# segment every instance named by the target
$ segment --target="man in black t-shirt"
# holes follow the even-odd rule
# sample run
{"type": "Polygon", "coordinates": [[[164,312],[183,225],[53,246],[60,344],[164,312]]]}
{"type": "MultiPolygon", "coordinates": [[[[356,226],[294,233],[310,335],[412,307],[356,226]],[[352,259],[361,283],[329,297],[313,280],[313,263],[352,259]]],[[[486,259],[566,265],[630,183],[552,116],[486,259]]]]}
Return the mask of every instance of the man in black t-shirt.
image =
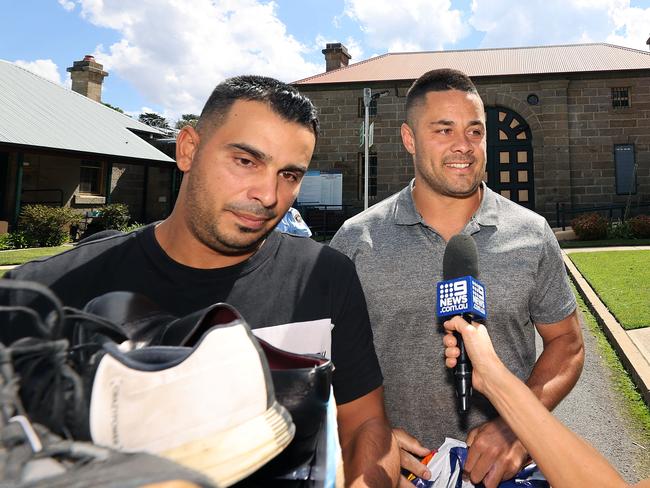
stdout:
{"type": "Polygon", "coordinates": [[[216,87],[204,108],[196,128],[185,126],[177,137],[176,161],[184,176],[174,210],[167,219],[134,232],[88,242],[62,254],[23,265],[8,274],[9,278],[33,280],[49,286],[67,305],[80,307],[95,297],[110,291],[122,290],[143,293],[169,313],[181,316],[221,301],[234,305],[242,314],[256,334],[279,347],[301,353],[325,353],[336,364],[333,382],[338,411],[338,424],[347,483],[375,487],[396,485],[399,472],[399,454],[384,413],[382,379],[374,349],[364,296],[353,263],[339,252],[306,239],[272,231],[295,199],[313,153],[319,124],[313,104],[289,85],[268,78],[249,76],[228,79],[216,87]]]}

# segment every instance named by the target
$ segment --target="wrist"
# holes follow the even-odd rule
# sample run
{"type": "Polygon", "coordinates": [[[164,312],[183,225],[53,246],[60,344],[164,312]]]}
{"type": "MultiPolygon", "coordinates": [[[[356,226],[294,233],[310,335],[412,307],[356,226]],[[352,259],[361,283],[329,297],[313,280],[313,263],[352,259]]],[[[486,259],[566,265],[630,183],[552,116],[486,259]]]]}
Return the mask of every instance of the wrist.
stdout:
{"type": "Polygon", "coordinates": [[[492,364],[490,368],[485,370],[483,374],[484,387],[482,393],[491,400],[495,397],[498,397],[503,392],[507,392],[508,389],[513,379],[517,380],[515,376],[498,360],[492,364]]]}

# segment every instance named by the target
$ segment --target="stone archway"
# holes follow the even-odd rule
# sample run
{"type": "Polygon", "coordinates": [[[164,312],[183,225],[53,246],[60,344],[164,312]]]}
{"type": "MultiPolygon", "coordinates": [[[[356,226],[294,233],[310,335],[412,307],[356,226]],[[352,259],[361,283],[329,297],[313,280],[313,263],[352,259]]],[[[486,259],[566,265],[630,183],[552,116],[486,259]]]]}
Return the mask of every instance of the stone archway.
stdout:
{"type": "Polygon", "coordinates": [[[531,210],[535,209],[534,173],[533,160],[532,131],[525,119],[515,111],[499,106],[486,108],[487,130],[487,168],[486,180],[487,184],[492,190],[513,201],[531,210]]]}

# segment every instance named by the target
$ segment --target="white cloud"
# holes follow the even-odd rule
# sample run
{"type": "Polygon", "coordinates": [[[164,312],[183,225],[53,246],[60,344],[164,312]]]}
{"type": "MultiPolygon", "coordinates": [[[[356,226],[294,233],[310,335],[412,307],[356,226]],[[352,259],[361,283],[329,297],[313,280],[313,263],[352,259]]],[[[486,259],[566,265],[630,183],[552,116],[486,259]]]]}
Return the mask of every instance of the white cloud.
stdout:
{"type": "Polygon", "coordinates": [[[607,42],[643,50],[647,49],[646,42],[650,33],[650,8],[643,9],[641,8],[630,7],[625,9],[617,10],[611,13],[612,18],[616,27],[616,31],[608,36],[606,40],[607,42]]]}
{"type": "Polygon", "coordinates": [[[71,11],[75,8],[75,4],[74,1],[70,0],[58,0],[58,3],[67,11],[71,11]]]}
{"type": "Polygon", "coordinates": [[[116,30],[121,34],[121,40],[109,46],[98,46],[94,53],[96,60],[104,65],[104,69],[130,82],[150,103],[163,107],[164,114],[174,117],[182,113],[198,113],[214,86],[229,76],[251,73],[275,77],[284,81],[291,81],[319,73],[322,67],[304,60],[308,49],[287,32],[284,24],[278,19],[274,2],[263,3],[259,0],[193,0],[189,8],[185,0],[115,0],[108,2],[101,0],[79,0],[82,17],[95,25],[116,30]]]}
{"type": "Polygon", "coordinates": [[[650,23],[650,9],[630,8],[630,0],[527,0],[524,8],[513,8],[512,2],[507,0],[472,0],[472,15],[469,22],[477,30],[486,33],[480,47],[525,46],[593,42],[608,42],[643,49],[648,32],[647,27],[650,23]]]}
{"type": "Polygon", "coordinates": [[[400,2],[393,0],[345,0],[345,13],[352,19],[358,22],[369,46],[378,49],[386,49],[390,52],[425,50],[439,50],[456,43],[469,33],[469,27],[463,22],[461,10],[451,9],[451,0],[404,0],[400,2]]]}
{"type": "Polygon", "coordinates": [[[19,66],[42,77],[60,85],[65,86],[61,79],[60,73],[57,65],[50,59],[39,59],[32,61],[16,60],[14,63],[19,66]]]}

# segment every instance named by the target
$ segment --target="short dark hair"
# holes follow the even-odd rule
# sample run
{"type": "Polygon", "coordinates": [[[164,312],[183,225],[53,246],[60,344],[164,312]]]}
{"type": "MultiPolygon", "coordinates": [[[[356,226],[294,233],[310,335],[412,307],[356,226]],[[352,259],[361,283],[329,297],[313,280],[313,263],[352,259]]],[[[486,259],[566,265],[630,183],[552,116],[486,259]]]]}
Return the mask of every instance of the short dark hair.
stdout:
{"type": "Polygon", "coordinates": [[[478,91],[469,77],[464,73],[457,70],[444,68],[428,71],[422,75],[412,84],[407,93],[406,106],[406,112],[407,120],[410,120],[412,108],[422,103],[427,93],[452,90],[457,90],[478,95],[478,91]]]}
{"type": "Polygon", "coordinates": [[[268,103],[272,110],[288,121],[295,122],[312,130],[317,139],[320,128],[317,111],[310,99],[300,93],[292,86],[269,77],[250,75],[244,75],[226,79],[214,88],[201,113],[196,127],[199,132],[208,128],[207,124],[214,127],[220,125],[236,100],[258,101],[268,103]]]}

